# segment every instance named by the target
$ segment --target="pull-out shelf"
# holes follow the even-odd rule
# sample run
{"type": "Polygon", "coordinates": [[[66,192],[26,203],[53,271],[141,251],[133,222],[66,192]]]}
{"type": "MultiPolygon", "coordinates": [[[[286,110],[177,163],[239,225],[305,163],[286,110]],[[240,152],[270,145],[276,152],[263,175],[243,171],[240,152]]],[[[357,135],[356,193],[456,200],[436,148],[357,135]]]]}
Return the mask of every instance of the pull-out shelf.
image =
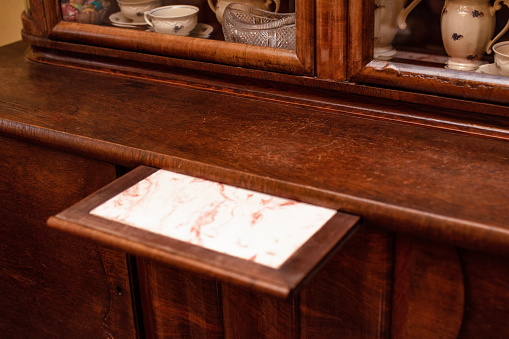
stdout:
{"type": "Polygon", "coordinates": [[[48,220],[48,225],[136,255],[157,260],[172,266],[256,291],[284,298],[302,286],[341,245],[352,234],[359,222],[359,217],[338,212],[334,210],[254,191],[164,170],[140,166],[78,203],[48,220]]]}

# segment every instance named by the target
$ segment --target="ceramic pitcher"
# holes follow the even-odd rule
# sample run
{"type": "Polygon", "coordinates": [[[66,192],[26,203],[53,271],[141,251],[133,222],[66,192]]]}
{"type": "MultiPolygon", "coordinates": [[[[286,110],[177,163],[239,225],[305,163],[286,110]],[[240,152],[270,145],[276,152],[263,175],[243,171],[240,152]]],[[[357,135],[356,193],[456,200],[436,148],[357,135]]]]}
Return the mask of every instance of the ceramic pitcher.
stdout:
{"type": "Polygon", "coordinates": [[[422,0],[412,0],[409,5],[405,7],[406,0],[375,0],[375,9],[374,42],[374,57],[377,59],[390,59],[395,55],[396,51],[392,45],[392,42],[398,31],[398,29],[406,29],[406,19],[409,14],[422,0]]]}
{"type": "Polygon", "coordinates": [[[215,12],[217,20],[222,24],[222,20],[224,9],[231,3],[240,3],[254,7],[262,10],[271,11],[271,6],[274,2],[275,6],[274,12],[278,13],[280,6],[280,0],[217,0],[215,6],[212,0],[208,0],[208,3],[211,9],[215,12]]]}
{"type": "Polygon", "coordinates": [[[509,21],[502,30],[495,38],[491,40],[494,33],[496,21],[496,11],[500,9],[504,0],[496,0],[493,6],[490,5],[490,0],[446,0],[441,15],[441,30],[443,43],[449,58],[446,64],[447,68],[459,70],[475,70],[481,65],[480,60],[485,53],[491,54],[491,46],[509,29],[509,21]]]}

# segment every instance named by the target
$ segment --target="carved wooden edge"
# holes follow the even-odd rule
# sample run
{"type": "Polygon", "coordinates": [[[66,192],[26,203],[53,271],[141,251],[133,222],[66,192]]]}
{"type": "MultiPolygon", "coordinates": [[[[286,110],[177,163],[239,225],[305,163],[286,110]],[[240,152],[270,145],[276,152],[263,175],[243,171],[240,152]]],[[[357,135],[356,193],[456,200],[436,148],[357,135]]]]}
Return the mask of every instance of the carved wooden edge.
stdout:
{"type": "Polygon", "coordinates": [[[66,22],[62,21],[55,25],[51,31],[50,38],[56,40],[88,45],[92,45],[116,49],[132,51],[148,54],[165,55],[183,59],[198,60],[250,68],[260,68],[272,71],[312,75],[312,69],[306,69],[308,65],[304,65],[294,51],[281,49],[253,46],[216,40],[182,37],[172,35],[126,29],[122,28],[66,22]]]}
{"type": "MultiPolygon", "coordinates": [[[[447,98],[436,95],[377,87],[373,87],[366,84],[359,84],[272,72],[259,69],[250,69],[220,64],[214,64],[201,61],[180,59],[166,56],[111,49],[106,47],[92,46],[52,40],[27,34],[23,32],[22,36],[24,41],[30,45],[25,55],[28,59],[35,62],[103,72],[160,81],[171,81],[175,76],[175,69],[188,70],[195,72],[212,72],[229,76],[271,81],[287,85],[300,87],[299,96],[286,101],[291,105],[294,101],[303,102],[300,98],[312,97],[312,93],[320,93],[321,98],[313,98],[314,102],[336,100],[334,94],[337,92],[368,96],[379,99],[393,100],[431,107],[458,110],[458,106],[465,114],[465,120],[470,116],[466,113],[475,113],[476,115],[509,116],[509,109],[507,105],[502,106],[489,103],[484,103],[451,97],[447,98]]],[[[265,89],[257,93],[258,97],[274,96],[277,91],[265,89]]],[[[460,129],[478,129],[483,124],[461,124],[460,129]]],[[[383,115],[390,119],[391,112],[387,111],[383,115]]],[[[506,134],[497,126],[497,133],[506,134]]],[[[491,135],[495,130],[487,133],[481,132],[480,134],[491,135]]],[[[351,110],[349,105],[345,112],[343,108],[341,114],[351,110]]],[[[402,116],[393,116],[397,121],[402,116]]],[[[326,104],[326,109],[334,108],[326,104]]],[[[230,84],[223,82],[222,87],[230,84]]],[[[205,80],[200,75],[200,82],[205,80]]],[[[369,114],[367,110],[361,114],[369,114]]],[[[198,84],[204,88],[205,84],[198,84]]]]}
{"type": "MultiPolygon", "coordinates": [[[[454,97],[490,103],[496,103],[506,105],[509,103],[509,79],[492,75],[475,73],[412,65],[388,61],[380,61],[374,60],[369,63],[357,73],[351,76],[351,80],[361,83],[396,88],[406,90],[427,92],[446,97],[454,97]]],[[[493,114],[497,114],[496,110],[493,114]]]]}
{"type": "Polygon", "coordinates": [[[276,101],[286,104],[318,109],[332,113],[347,114],[406,123],[453,131],[459,131],[492,138],[509,139],[509,133],[503,126],[508,125],[504,118],[509,115],[509,108],[490,104],[478,104],[457,99],[446,99],[435,96],[407,93],[335,82],[329,91],[340,91],[357,95],[375,96],[382,100],[391,100],[394,95],[403,101],[414,101],[416,105],[421,105],[417,111],[409,111],[402,114],[391,110],[392,103],[385,109],[372,109],[367,106],[368,101],[364,101],[357,106],[353,106],[350,102],[343,102],[337,97],[330,97],[328,92],[323,91],[322,86],[332,86],[330,82],[307,77],[301,77],[258,70],[247,70],[243,68],[152,55],[148,57],[136,52],[112,50],[106,48],[51,41],[24,34],[23,37],[32,45],[25,51],[25,57],[35,62],[96,71],[105,73],[165,82],[177,85],[219,92],[234,91],[236,95],[265,100],[276,101]],[[235,77],[241,84],[231,81],[218,81],[218,76],[204,77],[202,72],[213,72],[235,77]],[[441,105],[446,110],[452,109],[456,111],[451,119],[447,118],[447,113],[434,109],[432,105],[441,105]],[[468,111],[457,111],[458,106],[478,113],[474,115],[467,115],[468,111]],[[267,90],[267,85],[260,80],[273,81],[276,85],[267,90]],[[250,87],[246,88],[245,79],[247,75],[253,80],[249,82],[250,87]],[[488,120],[481,117],[489,114],[495,114],[501,117],[493,116],[488,120]],[[186,70],[185,76],[178,73],[175,69],[186,70]],[[194,78],[190,72],[196,73],[194,78]]]}
{"type": "MultiPolygon", "coordinates": [[[[309,239],[301,246],[277,269],[190,244],[134,227],[95,216],[88,212],[156,171],[155,168],[141,166],[132,171],[53,217],[48,218],[49,226],[137,255],[157,260],[179,268],[205,275],[211,278],[282,298],[285,298],[301,289],[304,285],[332,254],[337,251],[357,228],[359,217],[338,212],[328,221],[309,239]]],[[[266,184],[267,179],[254,176],[244,181],[244,188],[250,189],[254,186],[274,187],[289,185],[285,183],[266,184]]],[[[268,188],[262,193],[273,194],[268,188]]]]}

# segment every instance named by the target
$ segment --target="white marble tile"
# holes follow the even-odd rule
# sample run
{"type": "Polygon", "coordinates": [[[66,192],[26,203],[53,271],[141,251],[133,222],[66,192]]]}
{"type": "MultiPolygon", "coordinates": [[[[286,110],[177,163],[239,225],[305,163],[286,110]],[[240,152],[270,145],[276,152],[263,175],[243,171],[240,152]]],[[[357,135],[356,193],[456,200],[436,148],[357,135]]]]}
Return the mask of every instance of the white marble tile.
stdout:
{"type": "Polygon", "coordinates": [[[160,170],[89,212],[97,216],[147,230],[159,234],[275,268],[280,267],[288,258],[335,214],[335,210],[324,208],[217,183],[163,170],[160,170]]]}

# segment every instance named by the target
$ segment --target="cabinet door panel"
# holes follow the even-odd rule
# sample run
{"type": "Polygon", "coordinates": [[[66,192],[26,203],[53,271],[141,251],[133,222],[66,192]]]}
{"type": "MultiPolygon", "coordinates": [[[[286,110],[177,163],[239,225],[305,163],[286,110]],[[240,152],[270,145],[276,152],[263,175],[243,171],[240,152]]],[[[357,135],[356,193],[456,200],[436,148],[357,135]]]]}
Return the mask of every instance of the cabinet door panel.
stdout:
{"type": "Polygon", "coordinates": [[[51,229],[46,226],[46,221],[49,216],[75,203],[87,195],[115,178],[115,167],[102,163],[53,151],[0,136],[1,151],[0,174],[0,291],[0,332],[9,337],[84,337],[93,338],[116,337],[128,338],[135,336],[135,330],[126,257],[125,253],[103,249],[94,244],[51,229]]]}
{"type": "Polygon", "coordinates": [[[147,338],[223,338],[223,325],[222,318],[220,284],[213,280],[201,277],[197,275],[169,267],[152,260],[138,258],[137,263],[140,285],[140,293],[146,333],[147,338]]]}
{"type": "Polygon", "coordinates": [[[508,258],[467,250],[461,250],[460,253],[466,289],[465,294],[465,311],[461,330],[459,338],[505,338],[509,337],[509,328],[506,323],[509,318],[509,271],[508,258]]]}
{"type": "Polygon", "coordinates": [[[392,235],[388,233],[364,228],[360,228],[357,232],[311,280],[307,286],[301,293],[300,308],[301,338],[385,338],[389,337],[391,283],[393,266],[392,235]]]}

